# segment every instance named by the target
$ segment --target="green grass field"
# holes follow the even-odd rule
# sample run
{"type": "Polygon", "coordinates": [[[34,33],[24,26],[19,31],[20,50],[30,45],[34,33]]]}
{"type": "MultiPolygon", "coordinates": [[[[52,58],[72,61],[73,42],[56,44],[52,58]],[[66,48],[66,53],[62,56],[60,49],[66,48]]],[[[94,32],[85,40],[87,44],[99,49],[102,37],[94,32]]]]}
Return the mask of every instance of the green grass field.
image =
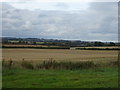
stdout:
{"type": "Polygon", "coordinates": [[[4,69],[3,72],[3,88],[117,88],[118,86],[118,68],[115,66],[111,66],[113,67],[105,67],[90,69],[72,70],[45,70],[41,69],[37,70],[21,69],[14,69],[8,70],[10,69],[4,69]]]}

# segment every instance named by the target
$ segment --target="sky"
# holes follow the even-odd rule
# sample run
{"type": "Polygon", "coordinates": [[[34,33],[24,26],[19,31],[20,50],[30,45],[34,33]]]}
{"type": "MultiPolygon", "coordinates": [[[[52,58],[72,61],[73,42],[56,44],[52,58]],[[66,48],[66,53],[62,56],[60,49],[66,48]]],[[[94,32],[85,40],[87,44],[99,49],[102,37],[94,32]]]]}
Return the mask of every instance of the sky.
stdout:
{"type": "Polygon", "coordinates": [[[76,2],[78,1],[64,2],[38,2],[28,1],[24,2],[20,2],[17,0],[17,2],[10,2],[12,1],[6,2],[2,2],[2,7],[0,7],[2,10],[2,36],[14,37],[35,38],[40,38],[59,39],[77,40],[92,41],[117,41],[118,39],[118,3],[116,2],[86,2],[76,2]]]}

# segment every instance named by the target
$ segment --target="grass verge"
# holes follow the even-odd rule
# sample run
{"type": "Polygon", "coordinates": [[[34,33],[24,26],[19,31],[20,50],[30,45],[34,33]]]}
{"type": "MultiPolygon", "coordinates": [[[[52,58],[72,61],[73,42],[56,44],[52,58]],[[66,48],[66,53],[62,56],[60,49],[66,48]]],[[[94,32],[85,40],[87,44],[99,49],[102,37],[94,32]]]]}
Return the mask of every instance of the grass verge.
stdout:
{"type": "Polygon", "coordinates": [[[41,69],[37,70],[23,69],[4,69],[3,72],[3,88],[117,88],[118,86],[118,68],[114,66],[115,67],[107,67],[101,68],[103,67],[91,69],[72,70],[45,70],[41,69]]]}
{"type": "Polygon", "coordinates": [[[45,61],[41,63],[39,63],[35,65],[31,62],[25,61],[23,58],[22,62],[17,63],[12,60],[7,61],[3,60],[2,63],[3,67],[3,71],[2,76],[3,74],[2,80],[3,84],[3,88],[117,88],[118,86],[118,62],[116,61],[104,63],[95,63],[91,61],[77,62],[57,62],[52,60],[52,59],[49,61],[45,61]]]}

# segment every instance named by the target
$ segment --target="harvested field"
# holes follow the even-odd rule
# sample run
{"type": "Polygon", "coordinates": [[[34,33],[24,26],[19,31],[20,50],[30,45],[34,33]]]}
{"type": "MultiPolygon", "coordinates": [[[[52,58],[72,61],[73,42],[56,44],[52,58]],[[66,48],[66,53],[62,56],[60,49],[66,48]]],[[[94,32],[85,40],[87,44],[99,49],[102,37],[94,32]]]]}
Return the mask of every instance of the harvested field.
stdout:
{"type": "Polygon", "coordinates": [[[52,60],[61,61],[83,61],[87,60],[94,61],[104,61],[117,60],[118,55],[118,51],[109,51],[101,50],[103,51],[95,50],[96,51],[92,50],[71,50],[59,49],[61,50],[57,49],[2,49],[2,54],[3,54],[2,56],[4,60],[8,60],[13,59],[11,60],[21,61],[23,59],[31,61],[40,61],[38,62],[42,61],[49,60],[52,58],[52,60]]]}

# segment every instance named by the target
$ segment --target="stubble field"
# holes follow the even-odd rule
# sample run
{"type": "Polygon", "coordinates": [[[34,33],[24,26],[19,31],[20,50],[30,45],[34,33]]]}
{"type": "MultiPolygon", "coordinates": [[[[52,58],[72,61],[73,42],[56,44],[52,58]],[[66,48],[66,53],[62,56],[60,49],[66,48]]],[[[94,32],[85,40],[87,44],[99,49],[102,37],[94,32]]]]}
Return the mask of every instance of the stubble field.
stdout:
{"type": "Polygon", "coordinates": [[[51,60],[62,61],[88,61],[86,60],[93,61],[104,61],[117,60],[118,56],[118,51],[109,50],[111,51],[109,51],[105,50],[107,51],[103,50],[71,50],[59,49],[61,50],[57,49],[2,49],[2,56],[4,60],[9,60],[11,59],[16,61],[20,61],[24,59],[30,61],[40,61],[38,62],[48,60],[51,58],[53,59],[51,60]]]}

